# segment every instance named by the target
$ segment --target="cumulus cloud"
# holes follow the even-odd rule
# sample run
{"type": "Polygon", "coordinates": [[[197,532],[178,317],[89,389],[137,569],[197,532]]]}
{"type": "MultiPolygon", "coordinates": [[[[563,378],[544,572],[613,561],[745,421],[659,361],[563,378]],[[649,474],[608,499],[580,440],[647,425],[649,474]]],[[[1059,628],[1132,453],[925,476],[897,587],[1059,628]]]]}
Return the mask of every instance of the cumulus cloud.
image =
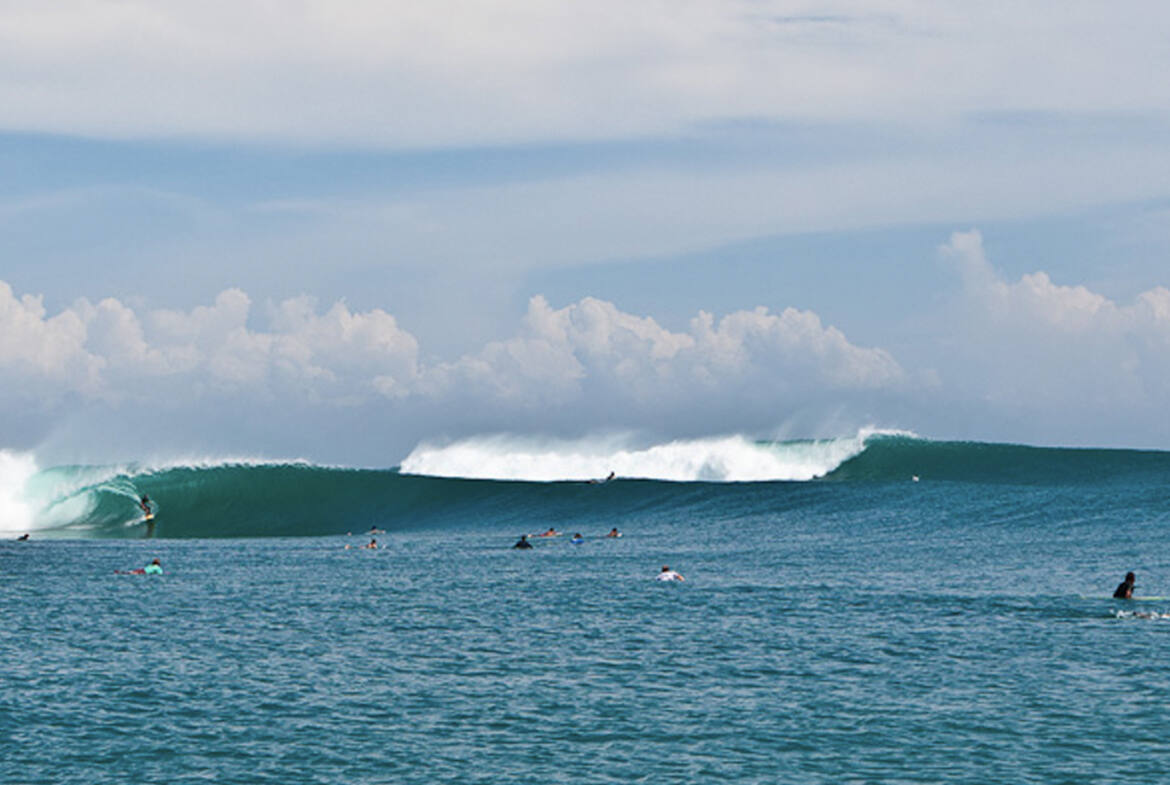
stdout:
{"type": "Polygon", "coordinates": [[[399,328],[394,317],[378,309],[354,314],[341,302],[320,314],[311,298],[292,298],[270,308],[268,330],[249,327],[253,304],[246,294],[236,288],[219,293],[213,304],[186,311],[154,310],[142,316],[116,299],[108,298],[94,304],[85,299],[49,318],[39,297],[16,297],[9,285],[0,281],[0,367],[14,384],[8,385],[8,395],[32,400],[50,389],[84,399],[112,402],[166,396],[190,404],[206,395],[239,395],[247,397],[298,397],[340,403],[409,385],[415,377],[418,347],[413,336],[399,328]]]}
{"type": "Polygon", "coordinates": [[[837,329],[823,326],[817,314],[789,308],[777,315],[762,308],[730,314],[717,321],[712,314],[702,312],[692,320],[688,332],[671,332],[649,318],[624,313],[611,303],[589,297],[555,311],[542,296],[532,298],[520,333],[507,341],[489,343],[481,352],[435,369],[431,377],[448,386],[476,390],[477,394],[509,402],[572,405],[603,401],[605,405],[703,409],[736,401],[750,407],[753,400],[768,399],[774,408],[805,403],[811,395],[897,388],[906,379],[902,367],[883,349],[856,347],[837,329]]]}
{"type": "Polygon", "coordinates": [[[666,329],[652,318],[626,313],[610,302],[589,298],[556,310],[542,296],[533,298],[516,334],[451,362],[421,362],[418,341],[382,309],[354,313],[341,301],[323,309],[313,298],[299,297],[268,305],[260,315],[244,292],[234,288],[218,294],[213,303],[186,311],[156,310],[139,314],[119,300],[81,301],[50,318],[38,298],[15,296],[6,284],[0,291],[0,370],[18,383],[7,385],[7,396],[28,401],[52,387],[79,400],[107,404],[159,402],[178,409],[205,409],[225,400],[254,407],[268,403],[323,407],[323,417],[343,406],[370,407],[391,418],[434,406],[453,417],[467,410],[516,418],[515,427],[551,415],[581,424],[635,427],[646,412],[698,413],[741,409],[762,422],[774,422],[778,411],[833,396],[896,389],[906,381],[903,369],[886,350],[854,346],[839,330],[822,324],[817,314],[790,309],[775,315],[762,308],[716,317],[701,312],[682,333],[666,329]]]}
{"type": "Polygon", "coordinates": [[[1138,294],[1130,304],[1120,304],[1084,286],[1057,284],[1046,271],[1026,274],[1016,281],[1005,280],[987,259],[979,231],[956,232],[939,253],[959,270],[964,282],[964,309],[957,316],[956,328],[965,331],[956,356],[965,367],[956,371],[953,380],[961,379],[989,401],[1027,409],[1046,409],[1074,422],[1079,415],[1113,421],[1120,408],[1128,414],[1146,412],[1153,416],[1170,398],[1170,289],[1160,286],[1138,294]]]}

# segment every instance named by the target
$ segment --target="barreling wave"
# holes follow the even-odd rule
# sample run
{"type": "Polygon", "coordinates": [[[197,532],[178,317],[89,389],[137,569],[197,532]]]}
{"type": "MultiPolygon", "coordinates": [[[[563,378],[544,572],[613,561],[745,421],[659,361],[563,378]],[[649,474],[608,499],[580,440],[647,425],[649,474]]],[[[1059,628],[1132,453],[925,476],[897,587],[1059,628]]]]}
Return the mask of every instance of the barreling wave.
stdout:
{"type": "Polygon", "coordinates": [[[705,517],[776,510],[817,498],[843,503],[849,486],[861,488],[859,499],[870,496],[874,483],[940,482],[1044,484],[1122,482],[1129,479],[1154,480],[1158,488],[1170,479],[1170,452],[1043,448],[1001,444],[930,441],[902,432],[863,431],[852,437],[831,440],[753,441],[743,437],[682,441],[637,448],[615,441],[543,443],[512,438],[474,439],[443,446],[419,446],[398,469],[360,469],[320,466],[302,461],[185,461],[156,466],[62,466],[40,469],[32,455],[0,451],[0,532],[80,537],[243,537],[360,534],[373,527],[397,530],[507,524],[514,533],[600,521],[620,521],[631,515],[686,512],[705,517]],[[136,501],[145,493],[156,503],[156,521],[148,526],[136,501]]]}

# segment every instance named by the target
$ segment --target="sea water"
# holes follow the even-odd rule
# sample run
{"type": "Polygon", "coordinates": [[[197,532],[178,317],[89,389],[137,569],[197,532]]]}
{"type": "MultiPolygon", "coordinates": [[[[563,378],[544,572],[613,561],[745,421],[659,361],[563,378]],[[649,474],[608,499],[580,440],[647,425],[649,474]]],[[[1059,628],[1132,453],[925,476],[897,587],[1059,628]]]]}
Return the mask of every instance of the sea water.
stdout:
{"type": "Polygon", "coordinates": [[[1164,782],[1170,780],[1169,600],[1117,601],[1109,596],[1126,571],[1137,573],[1137,595],[1170,597],[1170,454],[1047,450],[876,437],[813,481],[544,483],[453,480],[297,465],[239,464],[142,470],[56,467],[24,484],[54,489],[50,498],[16,500],[41,512],[65,505],[76,516],[0,544],[0,783],[508,783],[512,782],[981,783],[1164,782]],[[152,539],[133,515],[133,496],[146,488],[160,509],[152,539]],[[282,482],[293,501],[278,514],[246,516],[282,482]],[[586,537],[535,540],[532,551],[511,550],[517,536],[551,527],[586,537]],[[165,567],[163,576],[120,575],[155,558],[165,567]],[[663,564],[684,574],[683,584],[654,581],[663,564]],[[215,513],[187,512],[219,496],[215,513]],[[373,524],[380,549],[363,550],[373,524]]]}

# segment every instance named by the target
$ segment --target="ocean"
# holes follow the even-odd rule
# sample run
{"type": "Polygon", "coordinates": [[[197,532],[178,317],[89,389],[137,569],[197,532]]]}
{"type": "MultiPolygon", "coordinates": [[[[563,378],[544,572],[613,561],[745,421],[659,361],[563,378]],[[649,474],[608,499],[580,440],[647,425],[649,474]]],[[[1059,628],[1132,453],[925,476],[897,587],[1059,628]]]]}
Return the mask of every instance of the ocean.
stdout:
{"type": "Polygon", "coordinates": [[[0,452],[0,658],[0,783],[703,783],[1062,783],[1170,781],[1170,671],[1170,453],[929,441],[909,434],[866,432],[837,440],[765,442],[736,437],[633,447],[618,442],[545,443],[499,438],[420,448],[394,469],[359,469],[257,460],[164,462],[150,465],[41,467],[32,455],[0,452]],[[1136,572],[1138,601],[1115,601],[1110,595],[1127,571],[1136,572]],[[517,537],[551,528],[566,533],[514,551],[517,537]],[[158,513],[148,526],[135,502],[146,493],[158,513]],[[685,575],[685,583],[654,580],[664,564],[685,575]],[[124,574],[159,558],[162,576],[124,574]]]}

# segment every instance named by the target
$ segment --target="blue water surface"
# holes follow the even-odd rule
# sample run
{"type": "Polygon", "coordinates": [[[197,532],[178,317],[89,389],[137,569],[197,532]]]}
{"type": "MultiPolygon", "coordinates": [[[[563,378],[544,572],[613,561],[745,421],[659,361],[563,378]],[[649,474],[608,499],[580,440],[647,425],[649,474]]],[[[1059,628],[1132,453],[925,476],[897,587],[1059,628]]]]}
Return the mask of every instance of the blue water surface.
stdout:
{"type": "Polygon", "coordinates": [[[379,535],[383,550],[344,549],[365,536],[236,539],[44,540],[0,543],[0,750],[0,781],[7,783],[875,783],[1058,783],[1170,781],[1170,671],[1166,668],[1170,601],[1119,602],[1108,597],[1126,570],[1138,572],[1138,595],[1170,595],[1170,540],[1164,491],[1148,482],[1111,486],[880,482],[746,485],[747,507],[697,501],[628,511],[618,520],[572,521],[587,537],[581,546],[560,537],[524,552],[509,549],[518,534],[561,523],[468,513],[462,524],[379,535]],[[114,574],[156,557],[167,573],[159,577],[114,574]],[[685,574],[686,583],[659,583],[652,578],[665,563],[685,574]],[[627,535],[618,541],[599,536],[617,522],[627,535]]]}

